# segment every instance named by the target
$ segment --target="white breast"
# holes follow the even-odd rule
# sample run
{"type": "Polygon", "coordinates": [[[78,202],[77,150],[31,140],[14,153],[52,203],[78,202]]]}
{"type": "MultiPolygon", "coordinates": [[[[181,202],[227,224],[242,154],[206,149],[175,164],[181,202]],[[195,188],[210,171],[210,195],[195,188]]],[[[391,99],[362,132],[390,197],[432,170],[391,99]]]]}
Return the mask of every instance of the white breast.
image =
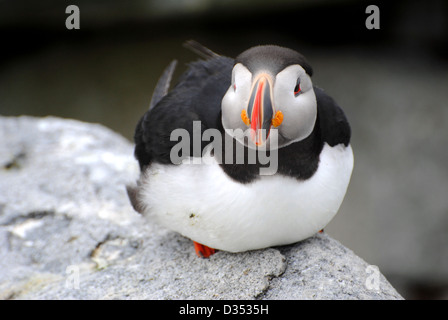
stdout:
{"type": "Polygon", "coordinates": [[[318,169],[310,179],[303,181],[282,175],[262,176],[252,183],[244,184],[236,182],[228,177],[215,161],[205,161],[212,164],[193,164],[169,165],[153,164],[147,169],[141,182],[140,198],[146,205],[144,215],[177,232],[195,241],[213,248],[233,252],[243,251],[293,243],[311,236],[325,227],[338,211],[347,190],[353,167],[353,154],[350,146],[346,147],[341,144],[334,147],[325,144],[321,153],[318,169]]]}

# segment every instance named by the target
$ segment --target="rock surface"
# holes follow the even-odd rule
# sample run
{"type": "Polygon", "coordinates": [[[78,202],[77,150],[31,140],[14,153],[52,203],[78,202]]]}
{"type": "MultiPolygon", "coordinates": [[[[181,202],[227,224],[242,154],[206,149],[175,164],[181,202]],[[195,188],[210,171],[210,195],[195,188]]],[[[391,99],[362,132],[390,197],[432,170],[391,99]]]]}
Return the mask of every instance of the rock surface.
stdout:
{"type": "Polygon", "coordinates": [[[0,117],[0,299],[403,299],[376,268],[368,264],[348,249],[324,233],[293,245],[235,254],[219,252],[208,259],[196,258],[191,241],[177,234],[146,222],[143,217],[134,212],[127,198],[125,185],[138,177],[138,166],[133,157],[133,146],[127,140],[103,126],[58,118],[0,117]]]}

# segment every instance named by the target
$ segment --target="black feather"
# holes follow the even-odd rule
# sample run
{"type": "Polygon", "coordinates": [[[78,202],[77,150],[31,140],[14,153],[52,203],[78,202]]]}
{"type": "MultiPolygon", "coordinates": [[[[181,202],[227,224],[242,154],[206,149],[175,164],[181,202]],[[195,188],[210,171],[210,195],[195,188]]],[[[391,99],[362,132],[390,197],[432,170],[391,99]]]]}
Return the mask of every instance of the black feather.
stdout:
{"type": "Polygon", "coordinates": [[[159,79],[157,84],[154,90],[150,104],[149,109],[152,109],[168,92],[172,77],[177,64],[177,60],[173,60],[164,71],[159,79]]]}
{"type": "Polygon", "coordinates": [[[251,72],[262,69],[269,69],[274,75],[278,73],[288,66],[295,64],[302,66],[308,75],[312,77],[313,71],[311,66],[303,55],[294,50],[288,48],[272,45],[265,46],[259,46],[253,47],[243,52],[236,59],[236,63],[241,63],[248,68],[251,72]]]}

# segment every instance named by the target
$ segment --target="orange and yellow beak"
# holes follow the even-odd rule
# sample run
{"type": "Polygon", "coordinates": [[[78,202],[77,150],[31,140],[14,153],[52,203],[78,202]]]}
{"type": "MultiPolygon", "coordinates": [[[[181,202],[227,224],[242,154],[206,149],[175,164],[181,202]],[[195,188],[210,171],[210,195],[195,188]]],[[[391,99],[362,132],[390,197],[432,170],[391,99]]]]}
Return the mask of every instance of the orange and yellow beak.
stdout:
{"type": "Polygon", "coordinates": [[[272,126],[277,127],[283,122],[283,115],[281,111],[277,111],[274,116],[274,106],[272,96],[272,79],[270,75],[266,74],[261,74],[254,79],[254,80],[247,109],[243,109],[241,113],[241,119],[251,129],[251,139],[256,146],[262,146],[268,138],[272,126]]]}
{"type": "Polygon", "coordinates": [[[244,122],[251,127],[251,138],[255,145],[260,146],[266,142],[271,128],[274,110],[272,99],[272,83],[270,75],[262,74],[255,78],[247,108],[247,113],[246,118],[249,118],[244,122]]]}

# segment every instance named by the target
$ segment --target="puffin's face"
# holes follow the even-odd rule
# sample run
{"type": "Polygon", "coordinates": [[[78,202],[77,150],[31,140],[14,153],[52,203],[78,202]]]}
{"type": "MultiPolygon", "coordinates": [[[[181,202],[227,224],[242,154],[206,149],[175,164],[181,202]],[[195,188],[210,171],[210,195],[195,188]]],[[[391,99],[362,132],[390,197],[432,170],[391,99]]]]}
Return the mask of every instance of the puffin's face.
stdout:
{"type": "MultiPolygon", "coordinates": [[[[317,113],[317,106],[311,78],[300,64],[292,64],[285,66],[275,60],[279,57],[273,57],[272,62],[264,64],[263,61],[269,61],[269,57],[265,53],[261,60],[251,70],[238,60],[233,69],[231,84],[222,101],[222,121],[224,129],[242,143],[251,148],[273,149],[282,147],[305,138],[313,131],[317,113]],[[233,133],[238,128],[248,133],[245,138],[233,133]],[[277,146],[272,142],[277,140],[277,146]]],[[[257,59],[257,56],[250,56],[246,59],[257,59]]],[[[286,48],[275,47],[277,51],[286,48]]],[[[288,49],[287,53],[293,50],[288,49]]]]}

